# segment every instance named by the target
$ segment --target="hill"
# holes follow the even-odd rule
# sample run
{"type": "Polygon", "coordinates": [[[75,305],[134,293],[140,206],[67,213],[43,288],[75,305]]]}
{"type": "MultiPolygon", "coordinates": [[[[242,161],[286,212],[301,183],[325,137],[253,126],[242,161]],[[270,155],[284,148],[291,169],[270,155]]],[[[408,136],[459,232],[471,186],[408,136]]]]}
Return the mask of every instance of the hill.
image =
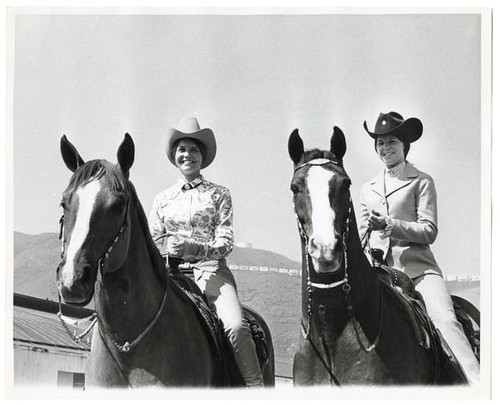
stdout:
{"type": "MultiPolygon", "coordinates": [[[[55,283],[55,271],[58,263],[61,250],[61,244],[56,233],[46,233],[35,235],[31,235],[18,232],[14,232],[14,288],[15,292],[40,298],[57,300],[57,291],[55,283]]],[[[261,249],[235,247],[228,258],[228,264],[255,266],[264,265],[270,267],[300,268],[301,264],[282,255],[269,251],[261,249]]]]}

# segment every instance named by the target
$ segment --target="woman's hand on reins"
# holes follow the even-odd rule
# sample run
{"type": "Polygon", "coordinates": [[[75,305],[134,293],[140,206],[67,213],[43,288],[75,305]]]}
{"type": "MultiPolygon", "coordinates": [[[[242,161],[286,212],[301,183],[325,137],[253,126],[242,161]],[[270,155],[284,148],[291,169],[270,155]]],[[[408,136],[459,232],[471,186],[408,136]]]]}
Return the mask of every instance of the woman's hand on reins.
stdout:
{"type": "Polygon", "coordinates": [[[376,231],[380,231],[385,229],[387,225],[387,222],[385,217],[376,211],[372,210],[369,215],[368,220],[368,224],[371,229],[376,231]]]}
{"type": "Polygon", "coordinates": [[[166,250],[167,254],[174,257],[183,257],[183,256],[185,252],[185,241],[177,236],[172,235],[167,237],[166,250]]]}

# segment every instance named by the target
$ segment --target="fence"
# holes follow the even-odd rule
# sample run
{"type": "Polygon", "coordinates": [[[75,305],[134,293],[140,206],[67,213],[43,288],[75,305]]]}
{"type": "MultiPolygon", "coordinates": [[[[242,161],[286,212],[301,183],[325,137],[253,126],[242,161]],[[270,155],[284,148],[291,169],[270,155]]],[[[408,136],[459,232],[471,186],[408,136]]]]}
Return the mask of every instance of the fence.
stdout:
{"type": "MultiPolygon", "coordinates": [[[[228,267],[232,270],[255,271],[265,272],[269,272],[285,274],[289,276],[293,276],[300,277],[302,272],[301,269],[292,268],[274,267],[258,265],[230,264],[228,267]]],[[[480,276],[476,275],[444,275],[445,281],[468,282],[480,281],[480,276]]]]}

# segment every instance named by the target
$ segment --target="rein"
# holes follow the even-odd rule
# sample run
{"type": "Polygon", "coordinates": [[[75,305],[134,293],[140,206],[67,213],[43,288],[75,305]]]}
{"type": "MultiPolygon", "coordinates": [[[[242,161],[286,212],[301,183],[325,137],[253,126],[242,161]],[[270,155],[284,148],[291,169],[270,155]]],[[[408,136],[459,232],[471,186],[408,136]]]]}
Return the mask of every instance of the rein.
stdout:
{"type": "MultiPolygon", "coordinates": [[[[73,320],[63,315],[62,311],[61,294],[58,288],[59,311],[57,314],[64,329],[73,340],[78,343],[90,332],[99,319],[97,311],[89,317],[78,320],[73,320]],[[83,333],[77,334],[69,329],[68,323],[75,326],[87,322],[92,322],[83,333]]],[[[113,335],[106,329],[103,322],[99,322],[100,328],[109,336],[111,341],[118,351],[123,353],[127,353],[136,346],[147,334],[151,330],[158,320],[165,306],[167,297],[168,286],[166,286],[162,301],[158,310],[153,318],[144,330],[132,342],[126,341],[122,344],[117,343],[111,336],[113,335]]],[[[98,261],[94,295],[96,303],[99,289],[103,282],[103,269],[112,251],[122,236],[124,239],[124,234],[129,225],[128,221],[129,199],[127,199],[124,218],[123,222],[117,234],[104,254],[98,261]]],[[[60,230],[59,237],[62,241],[61,261],[65,252],[65,246],[63,238],[64,228],[64,213],[60,220],[60,230]]]]}
{"type": "MultiPolygon", "coordinates": [[[[350,219],[352,211],[352,200],[349,194],[349,207],[347,216],[345,222],[345,227],[342,236],[344,263],[344,276],[342,280],[328,284],[311,282],[309,264],[310,256],[308,250],[308,237],[295,211],[298,226],[300,235],[306,248],[306,253],[305,257],[306,265],[307,289],[308,300],[307,315],[307,327],[302,321],[302,331],[304,338],[308,340],[313,348],[317,356],[327,371],[331,380],[339,387],[340,383],[336,377],[332,369],[329,351],[322,336],[321,341],[323,349],[328,358],[328,362],[323,359],[320,352],[316,347],[310,336],[311,324],[311,319],[313,314],[312,305],[313,301],[312,294],[315,288],[322,289],[334,289],[341,286],[347,302],[347,307],[349,318],[353,326],[358,343],[362,350],[367,353],[372,352],[377,346],[382,328],[383,300],[382,294],[380,294],[380,320],[377,335],[372,344],[367,347],[361,339],[361,335],[359,330],[360,326],[353,307],[350,294],[351,290],[351,286],[349,283],[348,264],[347,245],[347,240],[350,224],[350,219]]],[[[319,158],[302,164],[295,168],[294,173],[300,169],[307,166],[322,166],[331,163],[342,167],[341,163],[335,160],[319,158]]]]}

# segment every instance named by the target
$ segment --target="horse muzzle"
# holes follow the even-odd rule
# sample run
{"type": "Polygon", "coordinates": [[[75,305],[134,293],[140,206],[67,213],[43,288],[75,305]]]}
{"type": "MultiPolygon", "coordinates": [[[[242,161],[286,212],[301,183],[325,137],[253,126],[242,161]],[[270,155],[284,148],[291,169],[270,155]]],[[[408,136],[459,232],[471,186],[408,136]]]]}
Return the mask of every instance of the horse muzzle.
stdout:
{"type": "Polygon", "coordinates": [[[56,283],[60,294],[65,303],[84,306],[88,304],[92,298],[93,294],[96,275],[96,269],[87,263],[78,263],[68,267],[68,263],[61,262],[57,268],[56,283]]]}
{"type": "Polygon", "coordinates": [[[314,270],[318,273],[334,273],[341,269],[342,259],[343,256],[342,251],[342,245],[340,240],[336,238],[327,243],[321,242],[314,238],[311,238],[308,245],[308,253],[312,260],[314,266],[314,270]]]}

